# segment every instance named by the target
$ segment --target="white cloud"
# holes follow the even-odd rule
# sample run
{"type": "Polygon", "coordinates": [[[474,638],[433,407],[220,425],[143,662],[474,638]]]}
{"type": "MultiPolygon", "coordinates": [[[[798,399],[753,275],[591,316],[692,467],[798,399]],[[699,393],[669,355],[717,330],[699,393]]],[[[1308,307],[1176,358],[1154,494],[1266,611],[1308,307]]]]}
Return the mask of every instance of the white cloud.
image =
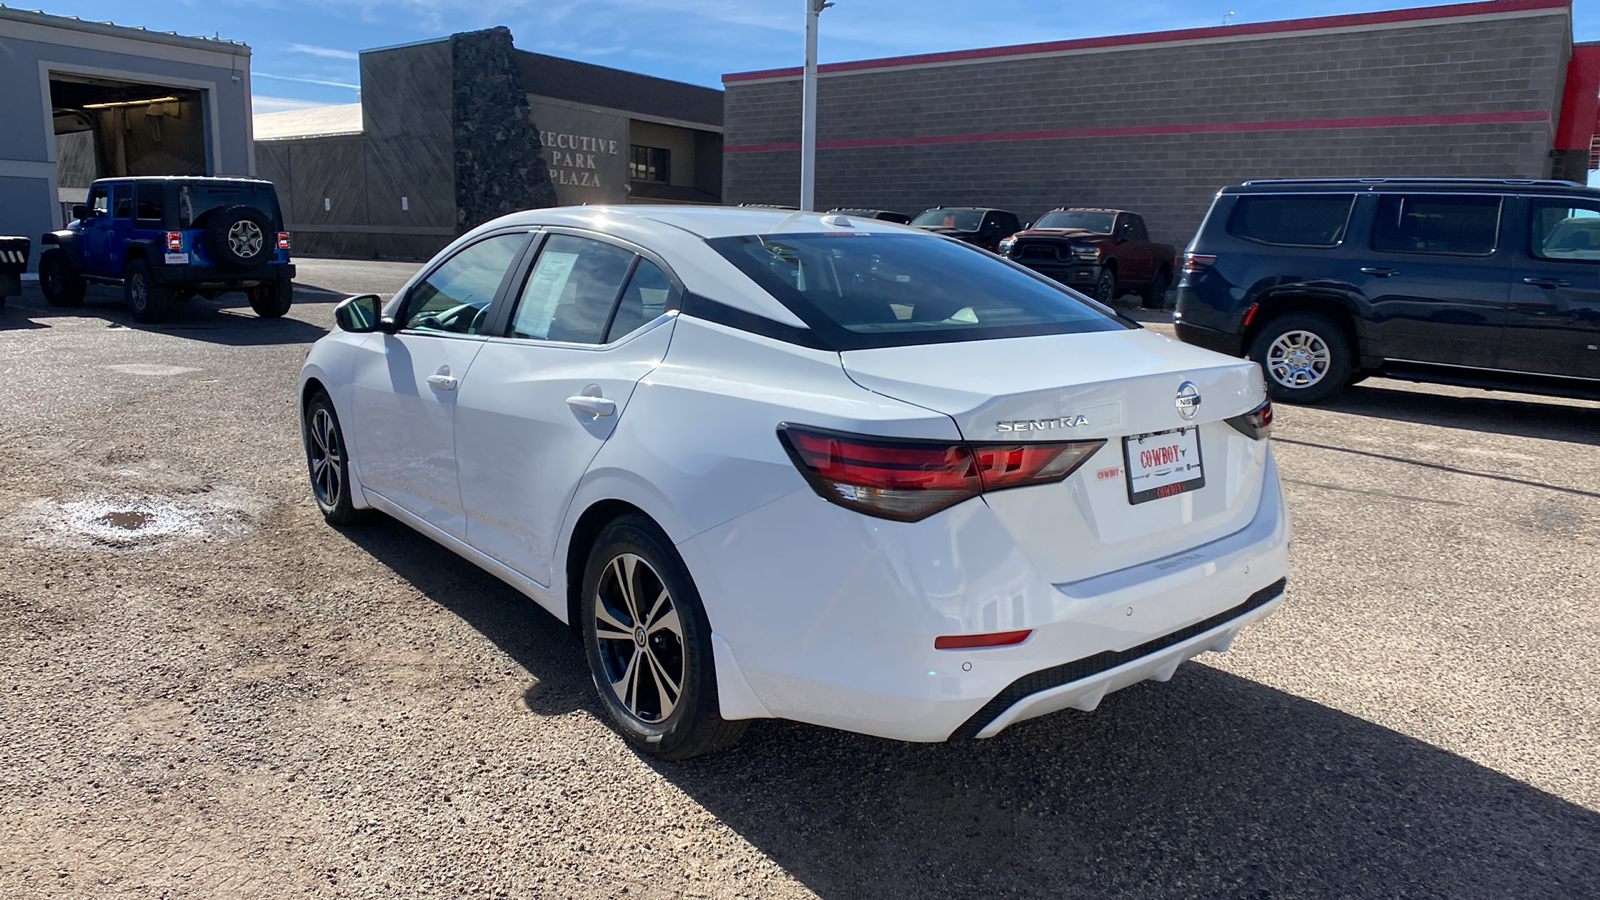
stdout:
{"type": "Polygon", "coordinates": [[[252,99],[252,113],[274,112],[315,108],[328,105],[320,102],[281,97],[254,95],[252,99]]]}
{"type": "Polygon", "coordinates": [[[300,43],[293,43],[288,45],[287,49],[293,52],[311,55],[324,58],[347,60],[355,60],[360,57],[357,52],[300,43]]]}
{"type": "Polygon", "coordinates": [[[360,85],[352,83],[273,74],[259,71],[252,71],[252,78],[259,78],[325,86],[359,90],[360,85]]]}

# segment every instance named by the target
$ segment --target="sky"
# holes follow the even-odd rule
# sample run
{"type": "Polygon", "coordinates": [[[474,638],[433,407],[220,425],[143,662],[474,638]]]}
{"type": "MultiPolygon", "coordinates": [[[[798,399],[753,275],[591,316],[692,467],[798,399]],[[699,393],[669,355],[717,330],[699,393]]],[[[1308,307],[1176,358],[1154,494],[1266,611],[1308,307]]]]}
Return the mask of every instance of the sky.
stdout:
{"type": "MultiPolygon", "coordinates": [[[[8,0],[13,7],[41,3],[44,12],[192,35],[216,35],[250,44],[256,113],[357,101],[359,51],[499,25],[509,26],[518,48],[709,86],[719,86],[722,73],[798,65],[803,51],[804,0],[354,0],[167,0],[157,3],[93,0],[8,0]]],[[[820,17],[819,58],[825,62],[1095,36],[1405,8],[1420,3],[1373,0],[1239,0],[1235,2],[1128,0],[1108,6],[1053,0],[839,0],[820,17]]],[[[1600,40],[1600,0],[1576,0],[1575,29],[1577,40],[1600,40]]]]}

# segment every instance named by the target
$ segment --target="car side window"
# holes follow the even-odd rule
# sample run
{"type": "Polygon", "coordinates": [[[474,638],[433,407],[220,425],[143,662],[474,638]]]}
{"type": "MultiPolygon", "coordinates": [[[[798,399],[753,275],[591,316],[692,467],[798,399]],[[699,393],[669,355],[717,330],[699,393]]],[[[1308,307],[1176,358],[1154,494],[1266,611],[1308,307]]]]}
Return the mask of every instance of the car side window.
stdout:
{"type": "Polygon", "coordinates": [[[1569,199],[1535,198],[1530,200],[1531,212],[1531,255],[1542,259],[1600,262],[1600,202],[1569,199]]]}
{"type": "Polygon", "coordinates": [[[99,185],[92,188],[89,200],[89,204],[92,216],[105,216],[109,210],[109,199],[106,185],[99,185]]]}
{"type": "Polygon", "coordinates": [[[1497,195],[1409,195],[1389,194],[1378,197],[1372,244],[1374,250],[1411,253],[1484,256],[1493,252],[1497,243],[1502,199],[1497,195]]]}
{"type": "Polygon", "coordinates": [[[491,304],[506,273],[527,239],[526,232],[495,235],[461,249],[410,290],[405,305],[403,328],[417,331],[475,335],[483,333],[489,320],[491,304]]]}
{"type": "Polygon", "coordinates": [[[668,308],[674,289],[672,283],[658,265],[641,257],[621,297],[611,325],[606,334],[606,342],[612,341],[627,334],[660,316],[668,308]]]}
{"type": "Polygon", "coordinates": [[[1127,219],[1130,230],[1130,239],[1137,241],[1148,241],[1149,239],[1147,230],[1140,216],[1134,215],[1130,215],[1127,219]]]}
{"type": "Polygon", "coordinates": [[[557,234],[546,241],[523,287],[513,319],[511,336],[515,338],[596,344],[603,343],[607,324],[635,257],[633,253],[613,245],[574,236],[557,234]]]}
{"type": "Polygon", "coordinates": [[[164,216],[164,199],[165,185],[153,183],[142,183],[136,185],[134,194],[135,218],[142,221],[160,222],[164,216]]]}
{"type": "Polygon", "coordinates": [[[132,217],[132,185],[124,184],[112,185],[111,196],[112,216],[117,219],[127,219],[132,217]]]}

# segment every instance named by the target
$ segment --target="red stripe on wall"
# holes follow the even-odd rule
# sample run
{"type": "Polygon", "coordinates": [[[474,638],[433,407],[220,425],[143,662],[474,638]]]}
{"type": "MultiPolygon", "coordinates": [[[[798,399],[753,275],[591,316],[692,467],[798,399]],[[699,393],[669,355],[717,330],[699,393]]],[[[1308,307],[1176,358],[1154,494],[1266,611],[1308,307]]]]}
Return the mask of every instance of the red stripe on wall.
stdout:
{"type": "MultiPolygon", "coordinates": [[[[818,71],[824,73],[909,66],[1044,53],[1244,36],[1278,34],[1302,31],[1448,19],[1468,16],[1570,7],[1571,0],[1488,0],[1475,2],[1376,12],[1121,35],[852,61],[822,65],[818,71]]],[[[799,77],[802,73],[800,66],[725,74],[721,77],[724,84],[750,80],[799,77]]]]}
{"type": "MultiPolygon", "coordinates": [[[[1473,124],[1548,123],[1551,115],[1546,109],[1502,112],[1263,121],[1165,124],[917,136],[865,138],[818,142],[820,150],[1037,140],[1307,130],[1439,126],[1473,124]]],[[[798,141],[760,144],[724,145],[724,153],[744,153],[800,150],[798,141]]]]}

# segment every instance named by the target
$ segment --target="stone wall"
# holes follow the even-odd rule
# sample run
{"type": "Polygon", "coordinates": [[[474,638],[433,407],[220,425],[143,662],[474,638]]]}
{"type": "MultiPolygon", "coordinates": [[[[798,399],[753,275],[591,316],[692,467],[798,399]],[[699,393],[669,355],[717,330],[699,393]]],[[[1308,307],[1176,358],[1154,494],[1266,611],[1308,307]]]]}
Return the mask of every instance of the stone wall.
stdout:
{"type": "Polygon", "coordinates": [[[456,178],[456,227],[460,233],[499,216],[522,209],[554,206],[557,202],[538,129],[533,120],[509,29],[501,27],[455,35],[451,37],[454,154],[456,178]]]}
{"type": "MultiPolygon", "coordinates": [[[[1154,238],[1182,246],[1191,238],[1218,187],[1252,178],[1370,175],[1549,177],[1552,128],[1557,120],[1570,44],[1570,14],[1566,7],[1506,13],[1486,2],[1470,19],[1348,25],[1260,35],[1214,29],[1202,40],[1165,39],[1111,46],[1089,40],[1059,51],[993,58],[848,64],[819,78],[817,206],[886,208],[913,214],[938,204],[1011,208],[1027,221],[1058,205],[1113,206],[1144,212],[1154,238]]],[[[794,204],[799,196],[800,79],[786,72],[725,80],[725,201],[794,204]]]]}

